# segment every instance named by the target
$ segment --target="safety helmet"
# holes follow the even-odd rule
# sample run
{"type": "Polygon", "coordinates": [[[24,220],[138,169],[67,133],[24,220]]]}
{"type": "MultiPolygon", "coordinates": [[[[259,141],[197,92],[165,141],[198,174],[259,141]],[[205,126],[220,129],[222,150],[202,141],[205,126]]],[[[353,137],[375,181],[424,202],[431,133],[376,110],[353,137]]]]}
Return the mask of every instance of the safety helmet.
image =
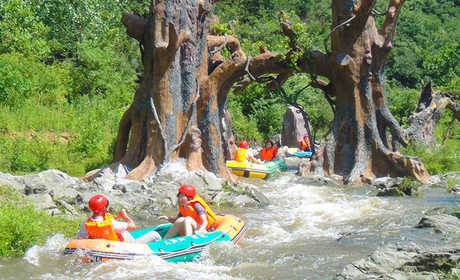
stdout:
{"type": "Polygon", "coordinates": [[[178,194],[181,193],[188,197],[188,198],[192,199],[194,198],[196,194],[196,188],[190,185],[183,185],[179,188],[178,193],[178,194]]]}
{"type": "Polygon", "coordinates": [[[307,134],[305,134],[304,137],[304,139],[309,139],[309,135],[307,134]]]}
{"type": "Polygon", "coordinates": [[[90,209],[96,214],[105,214],[106,211],[109,204],[109,202],[107,198],[104,196],[99,194],[94,196],[89,200],[88,204],[90,209]]]}
{"type": "Polygon", "coordinates": [[[248,143],[245,139],[244,141],[240,142],[239,147],[245,149],[249,148],[248,147],[248,143]]]}

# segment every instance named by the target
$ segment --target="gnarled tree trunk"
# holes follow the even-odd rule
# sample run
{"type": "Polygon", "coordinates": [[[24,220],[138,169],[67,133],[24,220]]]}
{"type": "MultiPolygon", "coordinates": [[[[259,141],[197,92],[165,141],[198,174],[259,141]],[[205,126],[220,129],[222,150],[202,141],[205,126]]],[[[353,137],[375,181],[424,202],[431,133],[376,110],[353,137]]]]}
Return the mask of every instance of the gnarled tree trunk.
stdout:
{"type": "MultiPolygon", "coordinates": [[[[192,170],[204,168],[222,177],[233,180],[232,175],[225,166],[225,159],[230,159],[236,147],[233,139],[230,116],[226,109],[228,94],[234,83],[242,79],[246,73],[244,69],[248,61],[236,37],[209,35],[207,22],[208,14],[214,1],[201,1],[157,0],[150,8],[150,12],[147,18],[125,13],[121,19],[127,30],[128,35],[139,41],[144,69],[144,76],[135,94],[133,102],[121,119],[114,154],[113,167],[120,163],[131,170],[127,178],[140,180],[144,179],[158,169],[161,165],[182,157],[187,158],[187,168],[192,170]],[[220,46],[225,46],[232,56],[226,60],[217,52],[210,56],[208,51],[220,46]]],[[[287,67],[279,61],[279,55],[266,51],[252,59],[248,65],[251,70],[258,74],[286,71],[287,67]]]]}
{"type": "Polygon", "coordinates": [[[416,158],[403,155],[398,152],[400,143],[407,144],[402,135],[402,129],[391,113],[388,107],[384,83],[384,64],[388,54],[392,47],[396,24],[404,0],[390,0],[382,28],[378,30],[372,13],[377,0],[358,1],[344,0],[334,0],[332,4],[333,26],[331,33],[331,44],[332,50],[326,54],[316,52],[313,57],[313,67],[305,70],[329,78],[329,84],[316,81],[316,87],[322,88],[330,96],[335,96],[335,114],[330,133],[327,136],[324,154],[324,169],[328,173],[342,176],[345,183],[357,183],[371,181],[374,177],[391,176],[406,176],[410,175],[421,181],[425,181],[429,175],[421,162],[416,158]],[[391,135],[391,144],[387,140],[388,131],[391,135]]]}
{"type": "Polygon", "coordinates": [[[435,129],[445,109],[450,109],[453,114],[451,125],[456,121],[454,120],[460,121],[460,106],[452,98],[445,94],[439,93],[434,93],[431,82],[423,88],[416,111],[409,117],[408,122],[409,126],[405,131],[407,137],[410,142],[421,143],[428,145],[432,145],[436,144],[435,129]]]}

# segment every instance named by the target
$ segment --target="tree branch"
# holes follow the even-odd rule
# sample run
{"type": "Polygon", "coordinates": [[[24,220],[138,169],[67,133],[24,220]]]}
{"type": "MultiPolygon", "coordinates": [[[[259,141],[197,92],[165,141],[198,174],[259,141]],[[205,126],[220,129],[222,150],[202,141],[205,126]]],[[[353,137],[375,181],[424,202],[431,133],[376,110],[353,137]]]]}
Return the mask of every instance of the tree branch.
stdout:
{"type": "Polygon", "coordinates": [[[380,32],[382,36],[383,36],[385,40],[384,47],[388,48],[392,48],[393,44],[393,40],[396,29],[397,24],[397,20],[401,10],[402,5],[404,4],[405,0],[390,0],[387,10],[385,20],[381,31],[380,32]]]}
{"type": "Polygon", "coordinates": [[[126,26],[128,35],[133,38],[142,43],[144,34],[144,29],[146,24],[145,19],[141,17],[136,15],[124,13],[125,14],[122,14],[121,22],[126,26]]]}

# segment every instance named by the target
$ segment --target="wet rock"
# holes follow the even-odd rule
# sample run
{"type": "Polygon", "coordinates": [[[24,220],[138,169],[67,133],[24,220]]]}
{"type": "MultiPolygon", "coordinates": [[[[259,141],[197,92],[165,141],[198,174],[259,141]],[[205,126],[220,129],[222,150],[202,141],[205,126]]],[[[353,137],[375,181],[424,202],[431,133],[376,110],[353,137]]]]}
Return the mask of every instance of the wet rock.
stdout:
{"type": "Polygon", "coordinates": [[[224,191],[218,193],[213,199],[218,205],[222,205],[238,207],[244,206],[257,207],[264,207],[270,204],[269,199],[254,186],[243,183],[237,184],[239,185],[227,184],[224,191]]]}
{"type": "Polygon", "coordinates": [[[302,180],[301,178],[302,183],[315,186],[325,186],[323,185],[332,186],[338,186],[341,184],[332,178],[318,175],[308,175],[310,176],[302,177],[302,180]]]}
{"type": "Polygon", "coordinates": [[[405,245],[391,244],[377,250],[367,258],[359,260],[345,267],[343,271],[334,278],[337,279],[352,279],[356,280],[361,279],[441,279],[439,272],[449,272],[460,261],[460,244],[447,247],[434,247],[425,249],[413,244],[405,245]]]}
{"type": "Polygon", "coordinates": [[[419,228],[433,228],[436,233],[440,233],[445,235],[447,234],[451,234],[455,235],[460,236],[460,219],[455,216],[446,214],[438,214],[436,215],[424,216],[420,221],[416,227],[419,228]]]}
{"type": "Polygon", "coordinates": [[[449,192],[456,194],[456,195],[460,195],[460,185],[456,185],[458,186],[454,186],[448,190],[451,191],[449,192]]]}
{"type": "Polygon", "coordinates": [[[378,178],[373,181],[372,185],[376,187],[378,191],[377,196],[411,196],[417,194],[418,190],[420,186],[418,182],[412,181],[411,179],[396,177],[398,178],[385,177],[381,177],[383,178],[378,178]]]}

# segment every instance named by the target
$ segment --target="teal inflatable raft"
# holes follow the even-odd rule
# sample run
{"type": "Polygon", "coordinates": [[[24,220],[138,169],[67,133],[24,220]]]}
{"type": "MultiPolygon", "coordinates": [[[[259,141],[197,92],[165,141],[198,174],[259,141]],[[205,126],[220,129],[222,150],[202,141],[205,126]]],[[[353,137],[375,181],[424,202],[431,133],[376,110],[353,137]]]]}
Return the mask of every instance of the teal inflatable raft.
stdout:
{"type": "MultiPolygon", "coordinates": [[[[68,255],[80,252],[78,255],[86,262],[103,262],[113,260],[129,260],[152,255],[157,256],[169,262],[183,262],[192,261],[201,255],[202,251],[211,244],[222,241],[229,241],[238,244],[242,239],[247,229],[245,223],[238,218],[231,215],[218,215],[215,226],[216,231],[203,234],[197,234],[189,236],[180,236],[147,244],[126,242],[112,241],[101,239],[75,239],[70,241],[64,250],[64,254],[68,255]]],[[[131,232],[134,238],[138,238],[150,231],[155,230],[163,237],[173,224],[165,224],[155,227],[131,232]]]]}

